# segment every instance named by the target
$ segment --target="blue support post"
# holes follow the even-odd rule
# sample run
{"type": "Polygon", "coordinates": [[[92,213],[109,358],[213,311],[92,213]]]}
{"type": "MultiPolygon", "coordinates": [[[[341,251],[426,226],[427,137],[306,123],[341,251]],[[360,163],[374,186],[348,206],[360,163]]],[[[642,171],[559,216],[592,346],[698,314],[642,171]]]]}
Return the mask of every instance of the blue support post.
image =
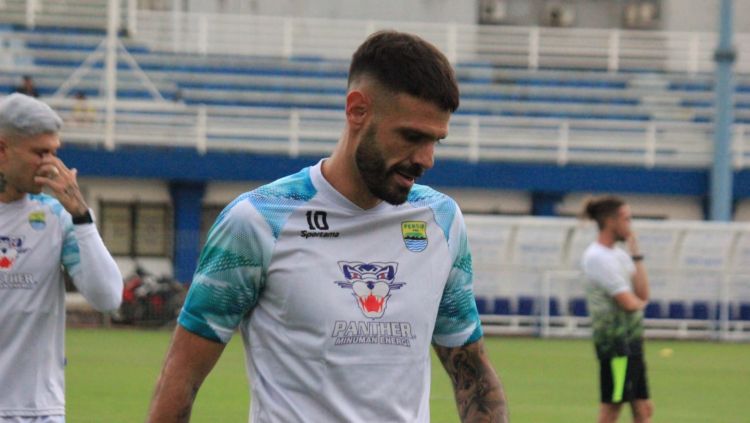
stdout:
{"type": "Polygon", "coordinates": [[[202,205],[202,201],[205,190],[205,184],[198,182],[171,182],[169,188],[174,209],[174,226],[175,230],[174,243],[174,277],[182,283],[190,283],[197,264],[201,248],[200,241],[200,236],[202,205]]]}
{"type": "Polygon", "coordinates": [[[734,88],[732,68],[736,55],[732,45],[732,38],[733,0],[721,0],[719,44],[715,52],[716,70],[715,102],[716,111],[714,121],[714,154],[711,175],[710,219],[714,221],[730,221],[732,217],[732,188],[731,129],[733,121],[733,100],[734,88]]]}

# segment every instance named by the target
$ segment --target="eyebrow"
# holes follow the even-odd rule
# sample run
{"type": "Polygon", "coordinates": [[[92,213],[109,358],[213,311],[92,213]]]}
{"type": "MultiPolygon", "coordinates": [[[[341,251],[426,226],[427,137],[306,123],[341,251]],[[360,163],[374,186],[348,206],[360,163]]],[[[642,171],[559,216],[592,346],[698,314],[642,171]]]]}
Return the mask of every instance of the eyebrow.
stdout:
{"type": "Polygon", "coordinates": [[[397,132],[404,136],[411,136],[416,135],[423,139],[428,139],[438,141],[445,139],[448,135],[442,136],[436,136],[431,133],[425,132],[418,129],[406,127],[397,128],[397,132]]]}

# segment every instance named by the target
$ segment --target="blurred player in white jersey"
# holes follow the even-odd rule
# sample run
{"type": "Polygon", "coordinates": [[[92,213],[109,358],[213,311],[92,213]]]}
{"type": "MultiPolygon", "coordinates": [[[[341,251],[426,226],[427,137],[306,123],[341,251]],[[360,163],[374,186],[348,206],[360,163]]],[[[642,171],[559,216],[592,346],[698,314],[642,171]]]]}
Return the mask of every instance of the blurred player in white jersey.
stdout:
{"type": "Polygon", "coordinates": [[[60,142],[58,134],[62,122],[58,115],[44,103],[22,94],[13,94],[0,101],[0,323],[0,423],[60,423],[65,421],[64,382],[64,364],[65,293],[63,270],[69,274],[78,290],[98,311],[111,311],[119,306],[122,294],[122,277],[117,266],[104,245],[77,184],[76,169],[69,169],[56,155],[60,142]],[[40,192],[45,187],[51,192],[51,196],[40,192]]]}
{"type": "Polygon", "coordinates": [[[649,299],[649,282],[635,233],[631,229],[631,212],[629,207],[622,199],[615,197],[605,197],[588,201],[584,213],[598,224],[599,236],[585,251],[581,263],[587,281],[587,301],[591,317],[594,343],[599,364],[600,396],[599,423],[616,423],[623,403],[630,403],[634,423],[649,423],[654,408],[650,399],[643,350],[643,311],[649,299]],[[627,242],[628,252],[617,246],[617,242],[627,242]]]}
{"type": "Polygon", "coordinates": [[[473,295],[471,258],[462,214],[454,200],[415,181],[433,165],[435,144],[447,135],[449,118],[458,106],[459,95],[454,73],[445,56],[432,45],[413,35],[387,31],[371,35],[352,56],[346,99],[346,126],[333,154],[316,165],[237,197],[221,214],[210,231],[154,395],[149,422],[188,422],[195,395],[237,327],[242,332],[252,393],[250,422],[429,422],[430,348],[432,344],[453,382],[458,411],[463,421],[508,421],[504,390],[485,352],[481,327],[473,295]]]}

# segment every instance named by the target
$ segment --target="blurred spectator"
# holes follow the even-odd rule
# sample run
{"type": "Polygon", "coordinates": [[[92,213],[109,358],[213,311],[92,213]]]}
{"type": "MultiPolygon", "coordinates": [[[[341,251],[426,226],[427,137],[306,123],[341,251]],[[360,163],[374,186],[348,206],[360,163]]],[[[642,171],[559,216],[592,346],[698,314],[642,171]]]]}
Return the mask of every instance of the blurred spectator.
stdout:
{"type": "Polygon", "coordinates": [[[39,93],[35,86],[33,79],[30,75],[23,75],[22,80],[22,84],[15,88],[15,92],[21,93],[29,96],[37,98],[39,97],[39,93]]]}
{"type": "Polygon", "coordinates": [[[96,111],[88,102],[85,92],[79,90],[75,95],[75,102],[73,106],[72,114],[73,122],[78,125],[88,125],[94,123],[96,119],[96,111]]]}

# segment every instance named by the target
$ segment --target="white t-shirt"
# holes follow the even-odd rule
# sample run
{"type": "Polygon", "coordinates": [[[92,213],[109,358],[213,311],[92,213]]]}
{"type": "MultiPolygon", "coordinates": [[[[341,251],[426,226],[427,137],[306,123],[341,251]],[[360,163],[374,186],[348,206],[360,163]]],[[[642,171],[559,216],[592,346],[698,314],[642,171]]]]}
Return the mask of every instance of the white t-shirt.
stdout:
{"type": "Polygon", "coordinates": [[[251,422],[429,422],[430,348],[432,342],[444,346],[460,346],[477,341],[482,333],[472,289],[471,260],[462,216],[454,200],[425,186],[413,186],[407,202],[399,207],[384,203],[365,211],[344,198],[322,177],[319,164],[240,196],[221,213],[211,231],[178,323],[188,330],[211,340],[227,343],[238,325],[243,335],[252,394],[251,422]]]}
{"type": "Polygon", "coordinates": [[[610,296],[614,296],[622,292],[632,291],[631,278],[635,272],[635,266],[631,257],[625,251],[620,248],[616,247],[609,248],[597,242],[593,242],[585,251],[582,260],[582,267],[585,274],[589,281],[598,285],[607,292],[610,296]]]}
{"type": "Polygon", "coordinates": [[[122,277],[117,266],[105,247],[94,224],[73,225],[71,217],[55,198],[43,195],[26,195],[23,199],[10,203],[0,203],[0,323],[0,422],[6,417],[59,416],[65,413],[64,390],[64,338],[65,318],[63,266],[71,276],[78,290],[98,310],[113,310],[119,306],[122,294],[122,277]]]}
{"type": "Polygon", "coordinates": [[[632,292],[632,284],[631,280],[636,270],[633,260],[625,251],[616,247],[610,248],[594,241],[584,252],[582,260],[582,268],[587,280],[586,293],[588,306],[592,324],[592,334],[598,357],[605,359],[617,356],[624,356],[642,354],[643,316],[642,311],[628,312],[622,309],[613,297],[624,292],[632,292]]]}

